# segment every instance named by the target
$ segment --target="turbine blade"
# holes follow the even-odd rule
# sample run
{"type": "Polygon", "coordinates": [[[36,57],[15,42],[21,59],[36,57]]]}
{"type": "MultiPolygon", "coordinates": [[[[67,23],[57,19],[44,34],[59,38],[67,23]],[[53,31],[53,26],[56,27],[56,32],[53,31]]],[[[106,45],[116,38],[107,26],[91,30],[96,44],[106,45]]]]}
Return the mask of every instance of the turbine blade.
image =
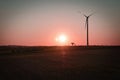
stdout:
{"type": "Polygon", "coordinates": [[[78,10],[77,12],[81,14],[80,10],[79,12],[78,10]]]}
{"type": "Polygon", "coordinates": [[[90,13],[89,17],[95,14],[95,12],[91,14],[90,13]]]}
{"type": "Polygon", "coordinates": [[[86,19],[85,26],[85,30],[87,26],[87,21],[86,19]]]}
{"type": "Polygon", "coordinates": [[[84,14],[82,14],[86,17],[88,17],[84,14]]]}

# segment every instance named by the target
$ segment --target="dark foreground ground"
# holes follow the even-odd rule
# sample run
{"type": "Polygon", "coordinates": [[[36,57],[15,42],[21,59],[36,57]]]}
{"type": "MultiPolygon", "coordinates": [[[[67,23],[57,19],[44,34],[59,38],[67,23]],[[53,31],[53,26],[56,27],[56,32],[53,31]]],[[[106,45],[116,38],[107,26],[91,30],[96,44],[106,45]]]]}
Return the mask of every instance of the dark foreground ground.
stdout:
{"type": "Polygon", "coordinates": [[[0,80],[120,80],[120,47],[34,47],[8,46],[1,46],[0,49],[0,80]]]}

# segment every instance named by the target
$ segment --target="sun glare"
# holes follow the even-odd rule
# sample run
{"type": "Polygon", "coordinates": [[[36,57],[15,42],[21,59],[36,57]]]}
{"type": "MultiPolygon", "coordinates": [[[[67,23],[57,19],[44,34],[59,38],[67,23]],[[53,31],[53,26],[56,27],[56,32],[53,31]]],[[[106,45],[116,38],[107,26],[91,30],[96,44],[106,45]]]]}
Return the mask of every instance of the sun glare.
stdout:
{"type": "Polygon", "coordinates": [[[67,39],[66,35],[62,34],[63,35],[59,35],[56,39],[56,41],[63,44],[64,43],[68,40],[67,39]]]}

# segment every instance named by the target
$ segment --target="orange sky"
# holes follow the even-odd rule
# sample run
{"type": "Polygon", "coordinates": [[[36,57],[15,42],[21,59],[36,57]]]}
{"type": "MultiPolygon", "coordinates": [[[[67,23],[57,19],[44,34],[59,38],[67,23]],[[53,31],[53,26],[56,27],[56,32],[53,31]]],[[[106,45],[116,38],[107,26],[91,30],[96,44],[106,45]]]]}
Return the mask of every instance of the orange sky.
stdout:
{"type": "MultiPolygon", "coordinates": [[[[48,6],[48,3],[43,5],[38,4],[30,6],[25,6],[18,9],[14,9],[7,11],[10,13],[6,13],[7,17],[3,22],[4,22],[3,26],[7,28],[2,29],[3,32],[1,38],[1,45],[35,45],[50,46],[59,45],[59,43],[55,41],[55,38],[62,34],[64,34],[68,37],[68,41],[64,44],[67,45],[72,45],[69,43],[73,42],[77,44],[75,45],[86,45],[86,37],[85,20],[84,16],[81,14],[77,13],[78,10],[81,10],[81,12],[87,15],[91,14],[92,12],[96,12],[97,10],[97,13],[90,17],[89,22],[89,35],[90,45],[120,45],[120,38],[119,33],[120,29],[119,25],[113,22],[114,20],[113,18],[109,19],[110,18],[105,15],[107,14],[105,10],[99,6],[98,7],[94,6],[86,5],[72,4],[74,3],[67,4],[63,4],[63,5],[55,3],[53,4],[49,4],[48,6]],[[90,8],[91,6],[91,10],[90,8]]],[[[119,20],[115,21],[116,22],[119,20]]]]}

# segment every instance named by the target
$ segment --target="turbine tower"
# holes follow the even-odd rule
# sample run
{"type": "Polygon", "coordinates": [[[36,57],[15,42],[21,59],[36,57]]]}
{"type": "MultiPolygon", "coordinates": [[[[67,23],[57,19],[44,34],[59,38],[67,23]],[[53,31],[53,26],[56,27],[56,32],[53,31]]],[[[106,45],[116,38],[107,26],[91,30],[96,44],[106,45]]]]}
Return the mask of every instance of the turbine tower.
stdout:
{"type": "MultiPolygon", "coordinates": [[[[83,14],[86,19],[85,26],[86,29],[87,27],[87,46],[89,46],[89,18],[95,13],[93,13],[89,15],[88,16],[84,14],[83,14]]],[[[81,13],[80,10],[79,13],[81,13]]]]}
{"type": "Polygon", "coordinates": [[[90,14],[89,16],[84,15],[86,19],[85,27],[87,28],[87,46],[89,46],[89,18],[94,14],[90,14]]]}

